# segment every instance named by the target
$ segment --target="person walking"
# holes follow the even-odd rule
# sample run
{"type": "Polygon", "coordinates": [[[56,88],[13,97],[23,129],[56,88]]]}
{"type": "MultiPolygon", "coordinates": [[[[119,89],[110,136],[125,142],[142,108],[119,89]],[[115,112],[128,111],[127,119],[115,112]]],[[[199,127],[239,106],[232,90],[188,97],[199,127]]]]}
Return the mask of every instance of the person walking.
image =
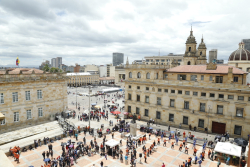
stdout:
{"type": "Polygon", "coordinates": [[[43,151],[42,155],[43,157],[43,161],[45,158],[45,151],[43,151]]]}
{"type": "Polygon", "coordinates": [[[166,147],[166,139],[164,139],[164,144],[162,145],[166,147]]]}
{"type": "Polygon", "coordinates": [[[217,167],[219,167],[221,163],[218,157],[217,167]]]}
{"type": "Polygon", "coordinates": [[[100,166],[103,167],[103,163],[104,165],[103,161],[101,161],[100,166]]]}
{"type": "Polygon", "coordinates": [[[174,142],[172,142],[171,147],[171,149],[174,149],[174,142]]]}
{"type": "Polygon", "coordinates": [[[50,154],[48,150],[46,153],[46,156],[48,159],[50,154]]]}
{"type": "Polygon", "coordinates": [[[181,142],[179,149],[179,151],[182,151],[182,146],[183,146],[181,142]]]}
{"type": "Polygon", "coordinates": [[[185,153],[188,154],[188,149],[186,145],[185,149],[185,153]]]}

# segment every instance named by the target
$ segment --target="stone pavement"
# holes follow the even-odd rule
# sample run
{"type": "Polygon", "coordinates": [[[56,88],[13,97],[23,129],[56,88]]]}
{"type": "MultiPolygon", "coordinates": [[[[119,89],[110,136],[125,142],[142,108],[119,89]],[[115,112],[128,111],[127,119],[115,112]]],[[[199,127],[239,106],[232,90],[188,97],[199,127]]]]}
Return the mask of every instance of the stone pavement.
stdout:
{"type": "MultiPolygon", "coordinates": [[[[170,149],[170,143],[167,142],[167,146],[163,148],[163,144],[162,140],[156,151],[151,154],[147,159],[146,164],[143,157],[141,160],[142,164],[139,164],[140,159],[138,158],[140,153],[142,153],[142,145],[137,148],[137,166],[140,167],[144,166],[149,167],[161,167],[163,162],[168,167],[177,167],[190,157],[194,158],[193,157],[193,153],[192,144],[188,144],[189,151],[187,155],[184,151],[179,151],[179,146],[175,145],[174,149],[170,149]]],[[[20,159],[20,163],[18,164],[14,161],[13,157],[8,157],[14,166],[19,167],[26,167],[30,165],[37,167],[39,167],[44,164],[42,156],[42,151],[48,151],[47,145],[43,145],[37,148],[30,151],[25,152],[21,153],[20,159]]],[[[112,157],[108,156],[107,160],[102,156],[99,155],[101,154],[97,154],[89,158],[87,155],[81,157],[77,160],[77,164],[74,164],[73,167],[89,167],[94,164],[98,167],[101,161],[104,161],[104,166],[114,167],[127,166],[131,165],[125,165],[125,159],[122,164],[119,159],[113,159],[112,157]]],[[[60,147],[61,142],[66,142],[71,137],[67,137],[53,143],[53,147],[54,157],[58,157],[62,152],[61,145],[60,147]]],[[[217,161],[213,161],[209,160],[207,154],[205,156],[205,160],[203,161],[201,166],[208,167],[217,167],[217,161]]],[[[118,141],[122,140],[122,147],[119,148],[123,150],[125,154],[125,148],[126,140],[125,138],[121,139],[120,133],[116,132],[114,136],[114,140],[118,141]]],[[[148,148],[152,144],[154,140],[157,142],[157,138],[153,135],[151,136],[151,140],[148,140],[148,133],[147,136],[147,140],[144,145],[148,148]]],[[[88,145],[90,141],[94,138],[87,133],[86,138],[88,145]]],[[[80,142],[85,134],[81,133],[78,138],[80,142]]],[[[221,158],[221,167],[227,166],[221,158]]],[[[98,145],[102,142],[102,138],[97,138],[98,145]]],[[[198,151],[197,156],[201,151],[202,147],[197,146],[198,151]]],[[[110,140],[112,138],[111,135],[107,135],[107,140],[110,140]]],[[[72,136],[71,141],[76,141],[72,136]]],[[[137,134],[145,134],[138,131],[137,134]]],[[[197,164],[193,164],[194,167],[198,166],[197,164]]],[[[209,151],[206,149],[206,153],[209,151]]],[[[129,156],[128,156],[130,161],[130,154],[129,156]]],[[[231,163],[230,166],[234,166],[231,163]]]]}

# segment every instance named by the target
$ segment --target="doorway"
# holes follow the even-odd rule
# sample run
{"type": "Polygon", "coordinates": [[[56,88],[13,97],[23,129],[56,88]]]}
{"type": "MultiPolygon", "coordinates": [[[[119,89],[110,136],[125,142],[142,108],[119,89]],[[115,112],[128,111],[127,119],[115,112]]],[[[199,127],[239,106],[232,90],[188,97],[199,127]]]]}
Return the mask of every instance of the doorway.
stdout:
{"type": "Polygon", "coordinates": [[[225,134],[226,124],[225,123],[213,122],[212,123],[212,133],[223,134],[225,134]]]}

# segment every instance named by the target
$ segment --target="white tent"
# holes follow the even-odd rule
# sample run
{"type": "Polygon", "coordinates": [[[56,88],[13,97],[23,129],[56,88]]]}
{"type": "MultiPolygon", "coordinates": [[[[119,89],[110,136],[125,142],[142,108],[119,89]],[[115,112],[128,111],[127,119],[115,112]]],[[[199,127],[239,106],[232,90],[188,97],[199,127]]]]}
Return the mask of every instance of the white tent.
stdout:
{"type": "Polygon", "coordinates": [[[120,144],[119,143],[119,142],[115,140],[112,139],[110,140],[106,142],[105,141],[105,145],[110,146],[112,148],[120,144]]]}
{"type": "Polygon", "coordinates": [[[216,145],[215,149],[213,150],[216,152],[218,152],[226,154],[235,156],[240,157],[241,157],[241,152],[242,148],[239,146],[226,142],[218,142],[216,145]]]}

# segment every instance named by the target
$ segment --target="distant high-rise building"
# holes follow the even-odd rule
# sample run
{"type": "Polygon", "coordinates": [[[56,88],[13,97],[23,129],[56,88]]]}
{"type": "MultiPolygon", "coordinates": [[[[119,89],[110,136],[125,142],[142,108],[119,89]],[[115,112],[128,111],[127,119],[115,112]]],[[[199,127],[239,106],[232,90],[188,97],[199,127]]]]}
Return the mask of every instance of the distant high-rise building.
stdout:
{"type": "Polygon", "coordinates": [[[56,60],[56,67],[59,68],[62,63],[62,57],[57,57],[56,60]]]}
{"type": "Polygon", "coordinates": [[[56,67],[56,58],[52,58],[51,61],[51,67],[56,67]]]}
{"type": "Polygon", "coordinates": [[[124,54],[122,53],[113,53],[113,66],[117,66],[118,65],[124,63],[124,54]]]}
{"type": "Polygon", "coordinates": [[[222,59],[218,60],[217,58],[216,63],[219,64],[224,64],[224,60],[222,59]]]}
{"type": "Polygon", "coordinates": [[[217,60],[217,49],[213,49],[209,51],[209,63],[212,63],[214,61],[212,60],[217,60]]]}
{"type": "Polygon", "coordinates": [[[245,43],[245,49],[249,51],[250,51],[250,39],[244,39],[241,41],[245,43]]]}

